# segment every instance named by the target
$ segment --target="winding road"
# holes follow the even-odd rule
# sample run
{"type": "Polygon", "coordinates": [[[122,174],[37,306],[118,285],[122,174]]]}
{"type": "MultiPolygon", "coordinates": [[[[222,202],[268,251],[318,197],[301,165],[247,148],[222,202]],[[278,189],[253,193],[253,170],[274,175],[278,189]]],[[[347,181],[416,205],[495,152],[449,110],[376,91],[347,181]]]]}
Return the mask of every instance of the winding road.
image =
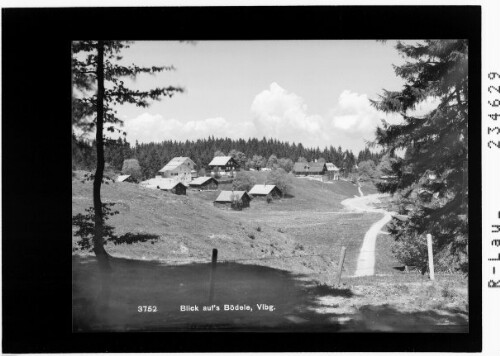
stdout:
{"type": "Polygon", "coordinates": [[[362,246],[360,251],[354,276],[371,276],[375,274],[375,252],[377,235],[381,233],[382,228],[391,220],[392,214],[382,209],[374,208],[373,204],[378,202],[382,194],[376,194],[364,195],[362,192],[360,187],[358,187],[361,196],[347,199],[341,202],[347,209],[361,212],[380,213],[384,215],[379,221],[375,222],[365,234],[362,246]]]}

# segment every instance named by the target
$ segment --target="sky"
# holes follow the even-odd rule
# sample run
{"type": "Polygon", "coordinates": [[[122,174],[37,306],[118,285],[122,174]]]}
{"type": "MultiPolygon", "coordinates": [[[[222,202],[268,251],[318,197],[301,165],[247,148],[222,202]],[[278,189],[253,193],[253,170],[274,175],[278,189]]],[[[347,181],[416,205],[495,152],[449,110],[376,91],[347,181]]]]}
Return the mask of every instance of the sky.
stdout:
{"type": "Polygon", "coordinates": [[[295,40],[291,41],[201,41],[194,43],[138,41],[122,52],[122,63],[143,66],[173,65],[177,70],[159,73],[153,76],[145,74],[124,82],[132,89],[148,89],[172,85],[184,87],[185,92],[153,103],[148,108],[139,108],[128,104],[117,107],[119,117],[123,120],[128,142],[160,142],[164,140],[194,140],[211,136],[237,138],[261,137],[273,138],[302,144],[306,147],[341,147],[357,152],[365,148],[366,142],[374,140],[374,131],[382,118],[395,123],[399,118],[394,115],[388,117],[371,106],[368,99],[376,99],[384,90],[400,90],[404,82],[394,74],[393,64],[399,65],[405,61],[394,48],[394,41],[384,43],[366,40],[295,40]]]}

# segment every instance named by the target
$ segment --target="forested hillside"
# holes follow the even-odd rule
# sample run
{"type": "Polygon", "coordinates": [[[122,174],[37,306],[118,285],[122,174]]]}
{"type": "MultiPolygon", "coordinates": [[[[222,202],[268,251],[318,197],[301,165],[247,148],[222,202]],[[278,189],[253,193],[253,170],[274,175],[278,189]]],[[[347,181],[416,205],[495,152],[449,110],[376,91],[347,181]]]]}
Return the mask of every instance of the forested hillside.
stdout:
{"type": "MultiPolygon", "coordinates": [[[[229,138],[216,138],[212,136],[206,139],[199,139],[195,141],[175,141],[169,140],[158,143],[136,143],[133,148],[126,139],[119,139],[108,144],[105,150],[105,161],[112,169],[121,170],[124,159],[131,158],[138,159],[144,178],[151,177],[172,158],[178,156],[189,156],[196,164],[198,169],[205,168],[215,155],[232,155],[243,167],[256,169],[278,165],[288,171],[292,168],[291,163],[301,160],[311,161],[316,159],[334,163],[346,173],[350,173],[358,162],[372,159],[377,164],[382,154],[372,152],[368,149],[360,151],[357,158],[351,150],[343,150],[340,146],[336,148],[332,146],[323,148],[306,148],[301,144],[285,142],[270,138],[256,139],[257,138],[233,140],[229,138]]],[[[91,170],[95,167],[95,146],[94,141],[79,139],[73,134],[73,168],[91,170]]]]}

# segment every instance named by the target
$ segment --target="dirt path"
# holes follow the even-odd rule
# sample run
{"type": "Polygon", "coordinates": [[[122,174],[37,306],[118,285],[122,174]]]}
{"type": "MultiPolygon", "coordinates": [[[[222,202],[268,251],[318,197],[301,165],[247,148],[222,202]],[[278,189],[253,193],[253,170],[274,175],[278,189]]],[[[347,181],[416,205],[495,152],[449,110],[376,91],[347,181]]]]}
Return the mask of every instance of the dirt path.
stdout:
{"type": "Polygon", "coordinates": [[[373,204],[378,202],[382,194],[376,194],[364,195],[359,187],[358,187],[362,196],[348,199],[341,202],[348,209],[358,211],[384,214],[380,220],[374,223],[366,233],[360,251],[354,276],[371,276],[375,274],[375,251],[377,235],[381,232],[382,228],[391,220],[392,214],[382,209],[373,208],[373,204]]]}
{"type": "Polygon", "coordinates": [[[364,195],[364,194],[361,189],[361,186],[358,185],[358,190],[360,194],[360,197],[363,197],[364,195]]]}

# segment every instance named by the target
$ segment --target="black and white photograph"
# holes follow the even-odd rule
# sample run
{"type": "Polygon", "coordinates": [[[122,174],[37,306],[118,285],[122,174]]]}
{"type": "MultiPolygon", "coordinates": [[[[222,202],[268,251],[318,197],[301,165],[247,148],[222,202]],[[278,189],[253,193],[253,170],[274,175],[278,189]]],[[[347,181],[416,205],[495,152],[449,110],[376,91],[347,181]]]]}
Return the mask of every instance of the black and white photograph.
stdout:
{"type": "Polygon", "coordinates": [[[78,2],[72,8],[53,3],[43,8],[2,7],[2,353],[286,352],[480,352],[493,355],[499,346],[494,326],[498,318],[499,265],[498,130],[500,75],[498,46],[494,3],[485,0],[473,5],[349,5],[336,1],[306,5],[279,0],[271,6],[249,1],[229,4],[191,2],[132,6],[106,0],[98,8],[78,2]]]}
{"type": "Polygon", "coordinates": [[[185,331],[352,332],[468,333],[469,320],[468,271],[468,62],[469,44],[467,39],[361,40],[110,41],[106,40],[72,41],[72,311],[74,332],[185,331]]]}

